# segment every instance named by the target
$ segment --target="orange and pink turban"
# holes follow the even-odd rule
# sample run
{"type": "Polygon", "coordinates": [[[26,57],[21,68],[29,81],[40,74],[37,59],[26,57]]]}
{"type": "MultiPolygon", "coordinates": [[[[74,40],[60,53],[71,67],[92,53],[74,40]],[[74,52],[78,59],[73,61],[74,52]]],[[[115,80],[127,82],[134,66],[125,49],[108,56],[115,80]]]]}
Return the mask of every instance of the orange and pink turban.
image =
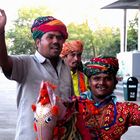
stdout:
{"type": "Polygon", "coordinates": [[[81,40],[73,40],[75,41],[65,42],[63,45],[63,47],[60,55],[62,58],[69,54],[69,53],[74,52],[81,52],[82,53],[83,52],[83,48],[84,44],[81,40]]]}
{"type": "Polygon", "coordinates": [[[47,32],[54,31],[58,31],[63,35],[64,39],[67,39],[68,37],[67,29],[64,23],[61,21],[51,16],[46,16],[44,17],[39,17],[36,19],[35,19],[31,28],[32,35],[34,40],[38,39],[36,38],[41,38],[43,34],[45,34],[47,32]]]}
{"type": "Polygon", "coordinates": [[[117,74],[119,68],[118,59],[116,57],[108,56],[98,56],[100,57],[96,57],[89,60],[91,61],[86,62],[84,66],[84,71],[83,69],[84,73],[88,76],[86,77],[90,77],[90,76],[102,73],[111,73],[115,75],[117,74]]]}

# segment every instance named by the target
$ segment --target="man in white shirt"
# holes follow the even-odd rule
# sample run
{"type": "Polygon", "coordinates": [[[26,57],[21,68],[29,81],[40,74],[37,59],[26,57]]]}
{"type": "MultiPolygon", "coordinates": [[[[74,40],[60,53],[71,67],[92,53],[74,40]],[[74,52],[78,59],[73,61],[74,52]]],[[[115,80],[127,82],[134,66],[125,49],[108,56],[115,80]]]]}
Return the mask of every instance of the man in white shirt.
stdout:
{"type": "Polygon", "coordinates": [[[38,96],[39,90],[40,85],[41,81],[48,81],[52,83],[58,87],[55,93],[66,101],[70,99],[68,98],[73,95],[73,91],[71,75],[69,69],[65,63],[59,56],[62,49],[62,46],[68,36],[67,29],[63,22],[50,16],[40,17],[35,20],[31,28],[32,35],[36,45],[36,54],[28,56],[30,55],[8,56],[7,52],[5,40],[5,35],[6,15],[4,10],[0,9],[0,65],[2,68],[3,72],[7,78],[13,80],[17,81],[18,86],[17,87],[17,105],[18,111],[17,122],[16,135],[15,140],[35,140],[35,134],[33,130],[33,114],[31,110],[31,104],[35,103],[38,96]]]}

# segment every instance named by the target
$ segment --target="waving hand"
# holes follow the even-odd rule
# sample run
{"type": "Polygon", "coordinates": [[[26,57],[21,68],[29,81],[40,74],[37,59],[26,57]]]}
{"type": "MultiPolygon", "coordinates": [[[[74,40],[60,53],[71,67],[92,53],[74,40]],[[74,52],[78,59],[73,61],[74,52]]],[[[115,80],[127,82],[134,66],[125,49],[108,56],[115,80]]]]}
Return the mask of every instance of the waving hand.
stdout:
{"type": "Polygon", "coordinates": [[[7,21],[6,15],[4,10],[0,9],[0,31],[1,33],[4,29],[6,24],[6,19],[7,21]]]}

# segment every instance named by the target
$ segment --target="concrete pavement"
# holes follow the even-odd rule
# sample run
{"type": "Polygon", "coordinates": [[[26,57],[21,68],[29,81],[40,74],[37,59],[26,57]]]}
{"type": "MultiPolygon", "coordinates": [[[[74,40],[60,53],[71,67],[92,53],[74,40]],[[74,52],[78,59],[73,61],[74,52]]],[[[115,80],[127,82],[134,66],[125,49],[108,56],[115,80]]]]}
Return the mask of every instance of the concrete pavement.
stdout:
{"type": "Polygon", "coordinates": [[[0,140],[14,140],[15,135],[16,121],[16,112],[17,114],[16,107],[16,93],[15,91],[16,87],[16,83],[8,80],[0,73],[0,140]]]}
{"type": "MultiPolygon", "coordinates": [[[[7,80],[0,72],[0,140],[14,140],[16,124],[16,90],[16,83],[12,81],[7,80]]],[[[122,136],[122,140],[139,140],[140,138],[140,127],[130,127],[128,131],[122,136]]],[[[124,101],[124,98],[122,94],[120,93],[115,92],[116,95],[119,101],[124,101]]],[[[139,97],[136,103],[140,104],[140,98],[139,97]]]]}

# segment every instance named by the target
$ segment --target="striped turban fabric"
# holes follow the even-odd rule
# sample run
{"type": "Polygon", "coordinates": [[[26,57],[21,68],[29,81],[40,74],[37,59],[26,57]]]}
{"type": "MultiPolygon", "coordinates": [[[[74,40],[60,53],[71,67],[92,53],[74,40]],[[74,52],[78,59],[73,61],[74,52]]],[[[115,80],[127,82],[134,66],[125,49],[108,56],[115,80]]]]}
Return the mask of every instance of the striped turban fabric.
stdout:
{"type": "Polygon", "coordinates": [[[58,31],[63,35],[64,39],[67,39],[68,37],[67,29],[64,23],[61,21],[51,16],[46,16],[42,17],[38,17],[37,19],[35,19],[31,28],[32,36],[35,41],[38,37],[40,39],[43,35],[44,34],[47,32],[54,31],[58,31]]]}
{"type": "Polygon", "coordinates": [[[64,57],[70,53],[72,52],[76,52],[80,53],[81,52],[82,53],[83,52],[83,48],[84,44],[81,40],[72,40],[74,41],[66,42],[64,43],[63,46],[60,56],[63,58],[64,57]]]}
{"type": "Polygon", "coordinates": [[[84,68],[84,73],[88,76],[86,77],[90,77],[90,76],[102,73],[111,73],[115,75],[117,74],[119,68],[118,59],[116,57],[108,56],[98,56],[100,57],[96,57],[89,60],[91,61],[85,63],[84,68]]]}

